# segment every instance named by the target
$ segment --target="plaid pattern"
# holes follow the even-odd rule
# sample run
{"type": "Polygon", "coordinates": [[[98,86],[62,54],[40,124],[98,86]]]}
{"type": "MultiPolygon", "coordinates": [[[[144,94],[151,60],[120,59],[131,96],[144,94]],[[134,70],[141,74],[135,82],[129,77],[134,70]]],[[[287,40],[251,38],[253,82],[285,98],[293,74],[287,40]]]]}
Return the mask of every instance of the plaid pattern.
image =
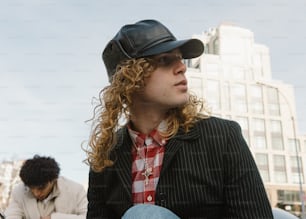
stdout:
{"type": "Polygon", "coordinates": [[[132,169],[132,196],[134,204],[144,203],[153,204],[155,203],[155,192],[158,181],[163,160],[164,152],[164,146],[166,142],[160,135],[158,131],[155,129],[147,136],[138,132],[131,130],[129,126],[129,133],[133,142],[138,149],[138,154],[135,147],[133,145],[132,154],[133,158],[132,169]],[[148,183],[146,185],[146,177],[144,176],[145,168],[145,159],[147,159],[148,168],[152,168],[152,175],[150,175],[148,179],[148,183]]]}

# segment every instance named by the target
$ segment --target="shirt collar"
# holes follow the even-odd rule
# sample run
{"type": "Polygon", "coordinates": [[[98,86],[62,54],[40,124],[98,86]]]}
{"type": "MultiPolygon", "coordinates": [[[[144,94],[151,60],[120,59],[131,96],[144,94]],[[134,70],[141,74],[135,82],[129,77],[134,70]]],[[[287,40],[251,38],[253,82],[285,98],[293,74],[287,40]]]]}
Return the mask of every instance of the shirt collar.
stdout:
{"type": "Polygon", "coordinates": [[[159,146],[163,146],[166,144],[166,140],[163,136],[162,138],[161,132],[165,131],[167,129],[167,125],[165,121],[162,121],[158,126],[158,127],[154,129],[147,135],[144,134],[136,131],[132,129],[130,124],[128,124],[128,128],[129,134],[134,144],[138,147],[142,146],[146,144],[147,146],[152,140],[155,141],[159,146]]]}
{"type": "Polygon", "coordinates": [[[59,197],[60,191],[58,187],[58,182],[57,180],[53,188],[53,189],[49,195],[46,199],[48,201],[52,199],[57,197],[58,195],[59,197]]]}

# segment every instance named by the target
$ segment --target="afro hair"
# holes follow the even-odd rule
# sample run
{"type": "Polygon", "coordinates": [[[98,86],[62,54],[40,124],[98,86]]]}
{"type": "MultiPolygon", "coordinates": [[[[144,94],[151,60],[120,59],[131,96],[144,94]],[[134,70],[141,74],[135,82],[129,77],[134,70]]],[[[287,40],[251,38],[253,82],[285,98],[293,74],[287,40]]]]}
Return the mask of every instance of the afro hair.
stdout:
{"type": "Polygon", "coordinates": [[[60,172],[60,168],[57,162],[53,158],[49,157],[45,157],[37,155],[36,155],[31,159],[29,159],[25,161],[21,168],[19,176],[25,185],[31,187],[36,186],[40,186],[45,185],[49,182],[53,180],[58,178],[60,172]]]}

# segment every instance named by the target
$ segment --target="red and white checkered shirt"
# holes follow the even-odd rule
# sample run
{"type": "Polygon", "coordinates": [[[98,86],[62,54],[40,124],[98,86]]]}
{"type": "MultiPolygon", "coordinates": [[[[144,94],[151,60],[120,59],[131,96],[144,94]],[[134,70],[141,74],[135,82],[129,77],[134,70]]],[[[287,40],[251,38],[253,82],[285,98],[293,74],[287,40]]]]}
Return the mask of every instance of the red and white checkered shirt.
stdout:
{"type": "Polygon", "coordinates": [[[166,144],[166,140],[160,135],[157,129],[155,129],[148,135],[137,132],[133,130],[129,126],[129,133],[134,144],[132,148],[133,163],[132,164],[132,196],[134,204],[144,203],[155,204],[155,192],[156,188],[159,178],[163,160],[164,154],[164,145],[166,144]],[[153,171],[149,175],[147,181],[145,175],[144,176],[146,163],[145,160],[147,160],[147,166],[153,171]],[[137,152],[136,147],[138,148],[138,154],[137,152]]]}

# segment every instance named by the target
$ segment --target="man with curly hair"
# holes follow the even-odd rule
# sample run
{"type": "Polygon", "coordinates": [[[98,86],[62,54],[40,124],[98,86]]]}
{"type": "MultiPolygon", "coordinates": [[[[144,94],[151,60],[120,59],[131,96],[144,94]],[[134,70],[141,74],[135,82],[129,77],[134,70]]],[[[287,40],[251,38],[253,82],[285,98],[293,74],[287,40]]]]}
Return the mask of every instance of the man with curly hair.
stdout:
{"type": "Polygon", "coordinates": [[[240,126],[236,122],[210,116],[203,102],[195,96],[189,93],[185,74],[187,69],[182,59],[190,59],[200,56],[204,50],[203,42],[197,39],[177,40],[165,26],[156,20],[143,20],[133,24],[124,25],[104,49],[102,57],[111,83],[100,92],[100,101],[94,110],[93,127],[87,150],[87,162],[90,166],[88,194],[88,219],[130,219],[134,218],[156,219],[199,218],[214,219],[229,218],[268,219],[273,218],[270,205],[260,176],[253,158],[245,141],[242,136],[240,126]]]}
{"type": "Polygon", "coordinates": [[[32,158],[25,161],[22,166],[19,175],[23,183],[18,184],[13,190],[10,202],[5,212],[6,219],[79,219],[86,218],[87,204],[86,192],[82,185],[61,176],[59,176],[60,168],[54,158],[36,155],[32,158]]]}

